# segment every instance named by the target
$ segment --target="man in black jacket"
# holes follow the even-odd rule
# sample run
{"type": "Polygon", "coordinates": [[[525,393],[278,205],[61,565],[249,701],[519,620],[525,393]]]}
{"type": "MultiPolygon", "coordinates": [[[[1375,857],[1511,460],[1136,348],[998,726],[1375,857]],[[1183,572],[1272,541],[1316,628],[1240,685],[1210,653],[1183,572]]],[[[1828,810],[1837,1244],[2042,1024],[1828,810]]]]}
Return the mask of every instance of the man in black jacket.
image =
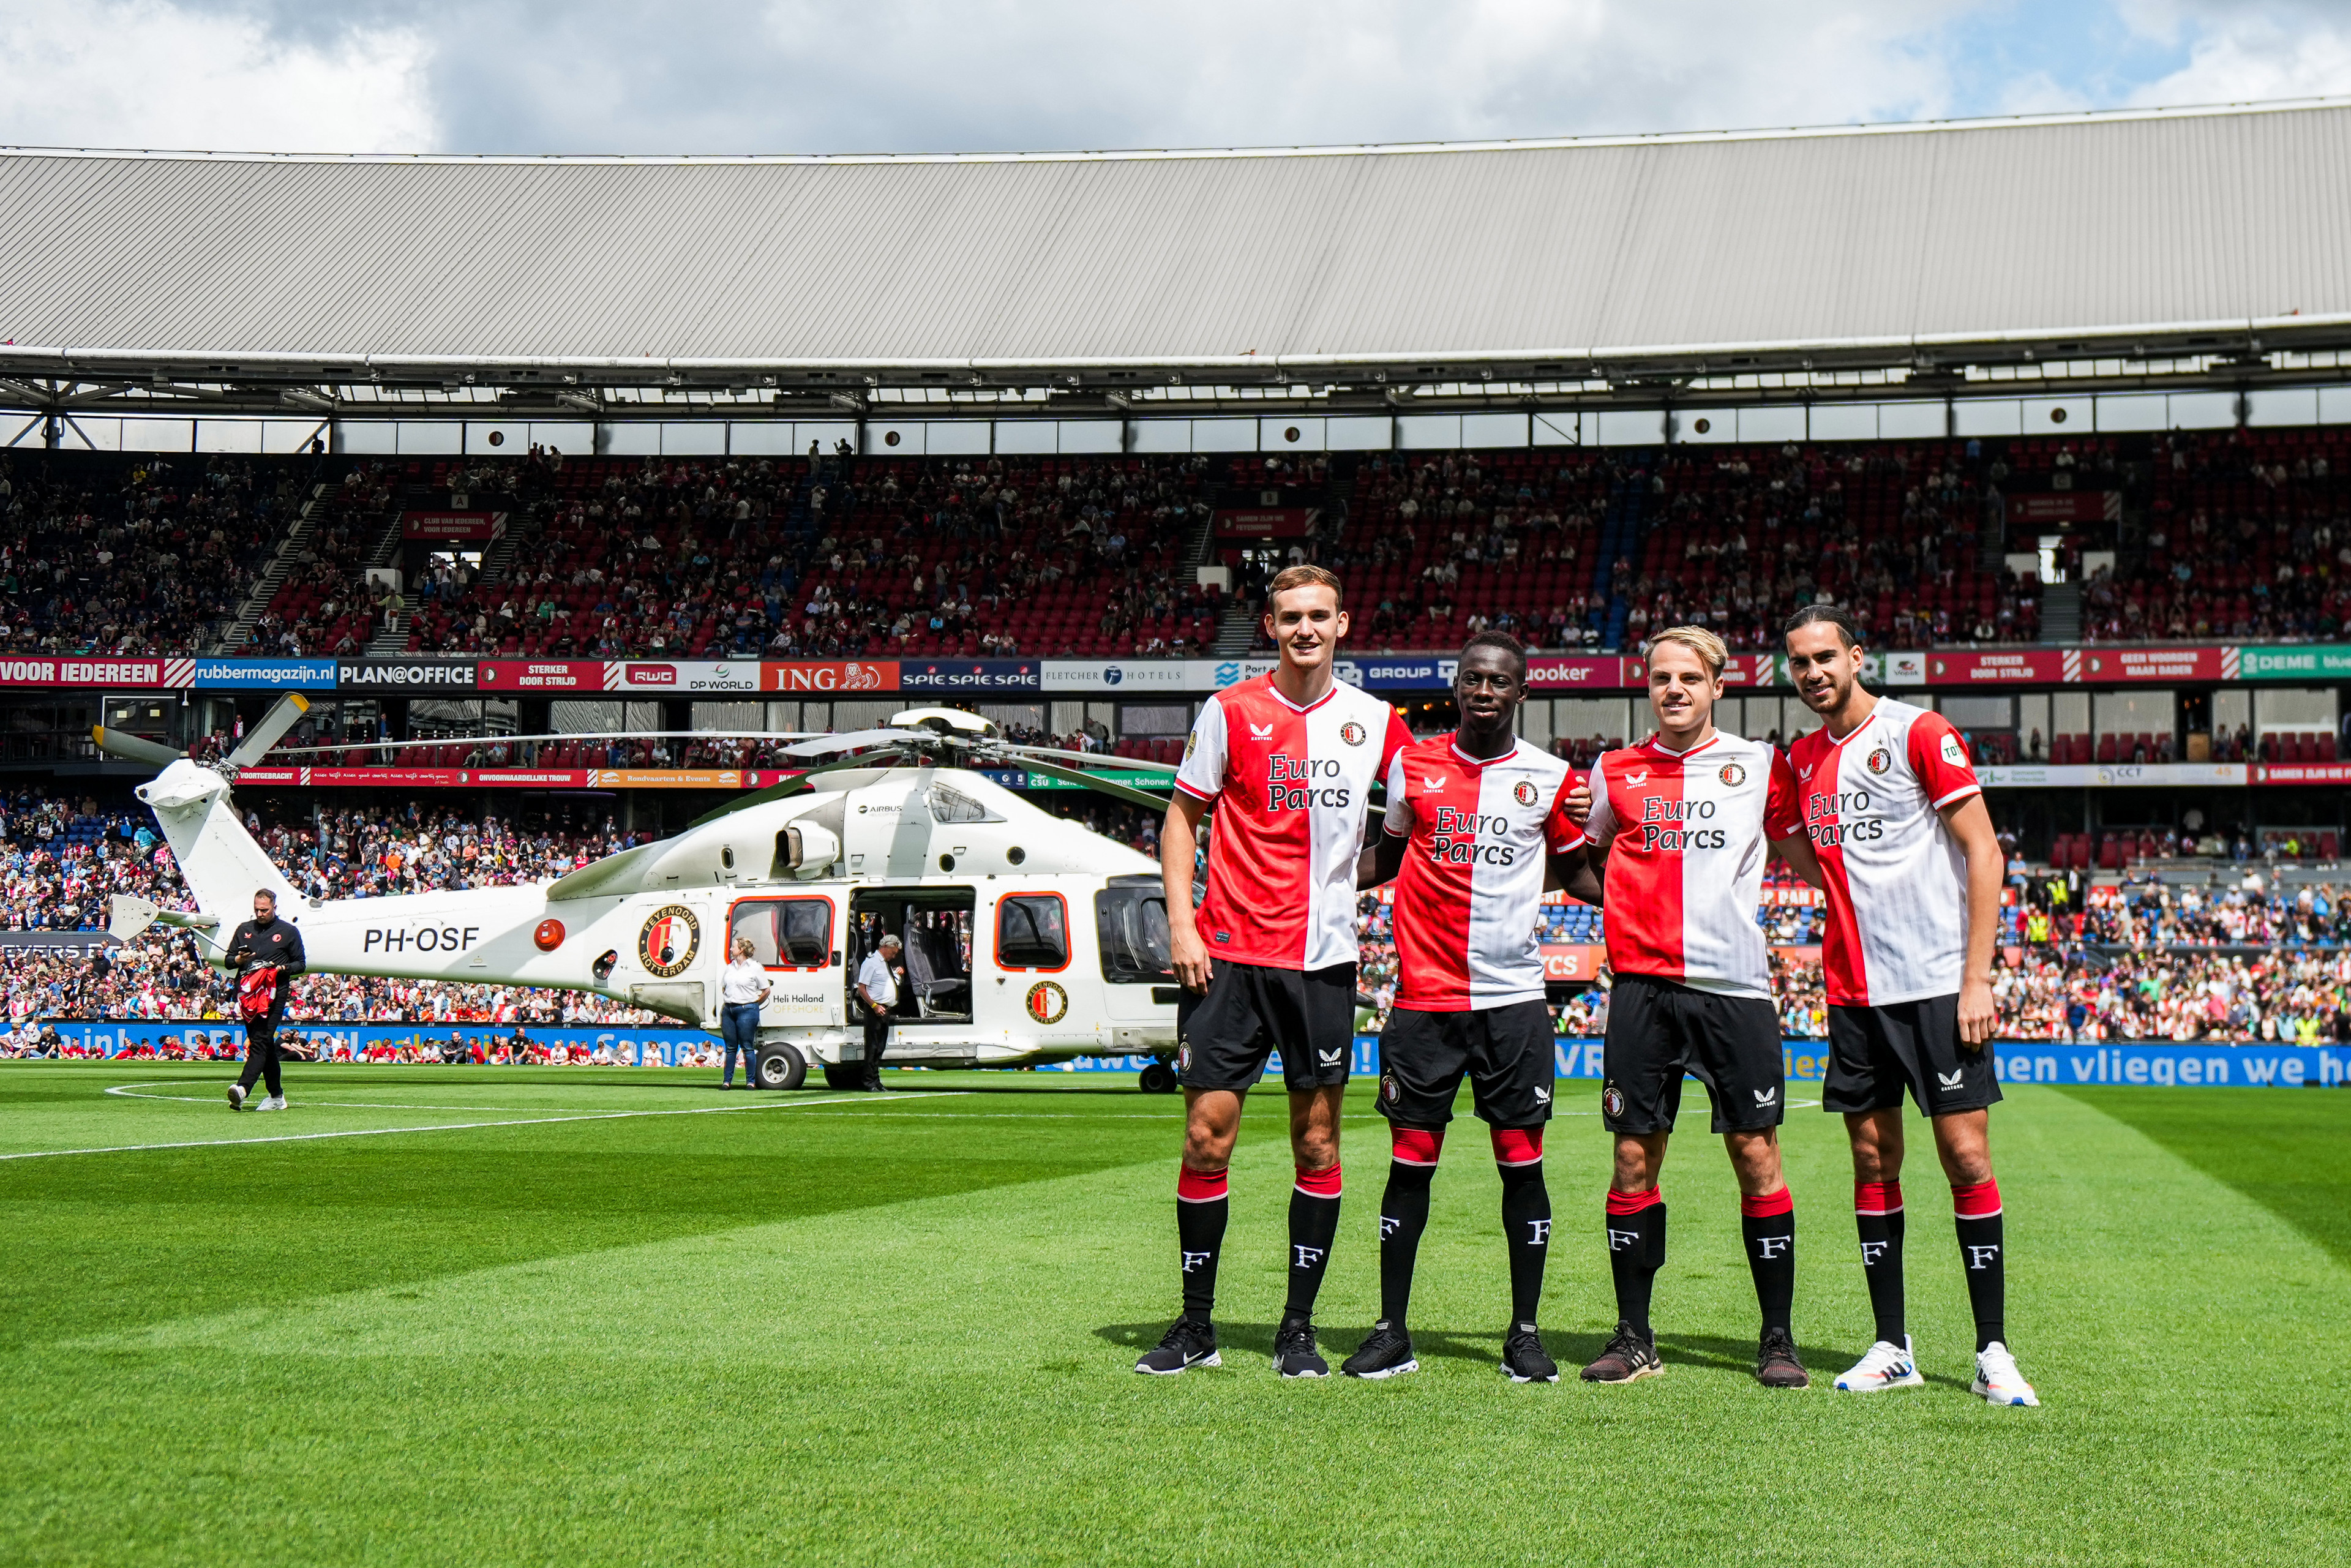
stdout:
{"type": "Polygon", "coordinates": [[[258,1110],[285,1110],[276,1032],[285,1007],[292,977],[305,967],[305,954],[298,931],[291,923],[277,919],[275,894],[264,888],[254,894],[254,919],[239,925],[231,936],[226,956],[227,966],[239,977],[239,1011],[244,1015],[247,1039],[246,1063],[238,1082],[229,1089],[227,1098],[233,1110],[242,1110],[257,1077],[266,1077],[267,1097],[258,1110]],[[266,993],[266,1007],[258,994],[248,1003],[249,993],[266,993]]]}

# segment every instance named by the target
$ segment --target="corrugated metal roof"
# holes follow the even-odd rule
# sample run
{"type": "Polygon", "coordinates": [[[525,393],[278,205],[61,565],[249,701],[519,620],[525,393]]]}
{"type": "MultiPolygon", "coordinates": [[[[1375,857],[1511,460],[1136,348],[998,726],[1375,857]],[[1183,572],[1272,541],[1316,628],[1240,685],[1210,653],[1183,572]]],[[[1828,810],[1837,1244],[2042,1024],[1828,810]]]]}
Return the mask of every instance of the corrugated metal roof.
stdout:
{"type": "Polygon", "coordinates": [[[47,349],[131,354],[766,364],[1216,363],[1244,356],[1312,362],[1572,359],[2119,331],[2351,316],[2351,103],[1821,131],[1440,147],[1031,157],[690,160],[298,158],[33,152],[0,155],[0,337],[47,349]]]}

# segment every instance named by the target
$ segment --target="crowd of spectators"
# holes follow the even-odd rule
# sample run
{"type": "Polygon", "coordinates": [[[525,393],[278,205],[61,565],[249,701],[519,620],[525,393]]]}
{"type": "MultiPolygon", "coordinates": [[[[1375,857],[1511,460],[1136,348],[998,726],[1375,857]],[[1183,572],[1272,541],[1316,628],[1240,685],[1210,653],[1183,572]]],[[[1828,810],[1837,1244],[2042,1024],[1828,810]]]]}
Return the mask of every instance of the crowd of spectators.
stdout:
{"type": "MultiPolygon", "coordinates": [[[[1217,604],[1180,559],[1207,513],[1200,495],[1205,458],[1028,458],[1000,455],[943,461],[823,454],[804,458],[583,459],[540,452],[470,483],[504,486],[522,538],[518,569],[493,581],[446,565],[424,577],[408,644],[412,651],[595,657],[758,656],[794,658],[966,656],[1068,653],[1178,656],[1199,650],[1213,632],[1217,604]]],[[[451,476],[424,470],[401,476],[435,497],[451,476]]]]}
{"type": "Polygon", "coordinates": [[[2082,635],[2088,642],[2179,640],[2221,637],[2284,642],[2335,638],[2351,622],[2351,478],[2346,478],[2346,433],[2329,428],[2168,433],[2154,438],[2144,548],[2119,554],[2115,566],[2094,571],[2085,586],[2082,635]]]}
{"type": "Polygon", "coordinates": [[[299,508],[313,465],[308,460],[263,464],[241,457],[0,454],[0,652],[15,654],[192,654],[214,649],[254,588],[275,544],[299,508]]]}

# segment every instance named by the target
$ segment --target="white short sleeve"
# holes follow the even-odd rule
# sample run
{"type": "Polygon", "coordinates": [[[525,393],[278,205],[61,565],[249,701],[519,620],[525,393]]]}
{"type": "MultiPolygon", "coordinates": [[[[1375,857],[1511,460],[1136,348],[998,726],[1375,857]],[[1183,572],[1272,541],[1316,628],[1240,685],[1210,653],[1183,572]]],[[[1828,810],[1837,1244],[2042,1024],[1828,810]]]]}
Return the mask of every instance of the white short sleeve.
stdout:
{"type": "Polygon", "coordinates": [[[1404,754],[1400,751],[1391,762],[1385,781],[1385,802],[1384,832],[1396,837],[1410,838],[1415,821],[1406,789],[1406,771],[1404,754]]]}
{"type": "Polygon", "coordinates": [[[1227,721],[1222,703],[1214,695],[1206,700],[1187,739],[1184,759],[1176,777],[1176,787],[1198,800],[1213,802],[1224,789],[1228,754],[1227,721]]]}
{"type": "Polygon", "coordinates": [[[1604,760],[1594,764],[1588,777],[1588,785],[1592,799],[1584,832],[1586,842],[1604,847],[1613,841],[1617,826],[1609,795],[1604,760]]]}

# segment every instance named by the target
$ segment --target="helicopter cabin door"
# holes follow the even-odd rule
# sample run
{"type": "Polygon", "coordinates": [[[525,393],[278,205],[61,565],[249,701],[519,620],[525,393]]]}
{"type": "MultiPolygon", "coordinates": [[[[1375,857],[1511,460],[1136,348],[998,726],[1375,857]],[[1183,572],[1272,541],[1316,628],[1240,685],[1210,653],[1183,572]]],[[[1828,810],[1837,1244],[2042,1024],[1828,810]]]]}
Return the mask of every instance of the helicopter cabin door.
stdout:
{"type": "Polygon", "coordinates": [[[736,939],[749,938],[759,961],[768,968],[773,987],[760,1014],[763,1027],[840,1026],[845,1022],[845,991],[842,983],[842,926],[836,896],[823,892],[777,896],[747,897],[734,901],[729,912],[727,955],[731,956],[736,939]]]}
{"type": "Polygon", "coordinates": [[[1013,889],[998,895],[991,922],[993,984],[990,988],[1006,1039],[1040,1047],[1090,1043],[1098,1033],[1097,999],[1090,983],[1072,967],[1079,956],[1068,896],[1060,891],[1013,889]]]}

